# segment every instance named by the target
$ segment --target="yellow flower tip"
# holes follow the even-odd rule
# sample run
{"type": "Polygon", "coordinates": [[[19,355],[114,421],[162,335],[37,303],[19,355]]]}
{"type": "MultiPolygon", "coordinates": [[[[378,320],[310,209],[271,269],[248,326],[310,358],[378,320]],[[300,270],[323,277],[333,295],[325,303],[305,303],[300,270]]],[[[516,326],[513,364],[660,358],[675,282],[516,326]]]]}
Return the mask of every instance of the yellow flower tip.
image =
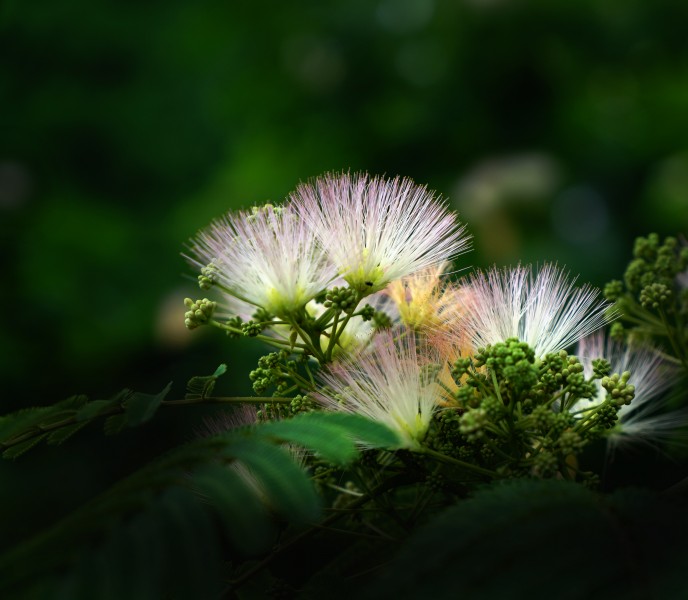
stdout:
{"type": "Polygon", "coordinates": [[[389,281],[384,272],[380,267],[367,267],[363,265],[354,270],[350,270],[341,274],[343,278],[349,285],[352,288],[359,292],[361,298],[380,291],[384,289],[388,285],[389,281]]]}
{"type": "Polygon", "coordinates": [[[439,265],[424,269],[418,272],[390,283],[387,288],[387,293],[396,305],[402,323],[408,327],[418,330],[435,327],[439,322],[440,313],[450,297],[442,286],[441,276],[448,266],[449,262],[444,262],[439,265]]]}
{"type": "Polygon", "coordinates": [[[264,308],[270,313],[282,318],[299,311],[311,300],[311,295],[301,286],[296,286],[288,297],[278,289],[274,287],[268,288],[265,294],[265,299],[264,308]]]}
{"type": "Polygon", "coordinates": [[[422,442],[426,436],[429,428],[429,420],[419,413],[416,415],[414,420],[410,421],[406,420],[400,415],[393,415],[396,433],[400,436],[401,447],[413,450],[417,450],[421,448],[422,442]]]}

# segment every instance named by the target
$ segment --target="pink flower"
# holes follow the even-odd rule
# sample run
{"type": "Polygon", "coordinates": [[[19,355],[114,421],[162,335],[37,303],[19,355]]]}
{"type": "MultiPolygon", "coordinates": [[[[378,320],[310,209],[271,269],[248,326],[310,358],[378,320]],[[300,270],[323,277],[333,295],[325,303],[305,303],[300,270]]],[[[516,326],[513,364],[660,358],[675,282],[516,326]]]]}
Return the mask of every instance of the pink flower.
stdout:
{"type": "Polygon", "coordinates": [[[534,276],[531,266],[500,270],[495,267],[486,274],[480,273],[473,275],[467,283],[466,312],[457,329],[457,337],[467,336],[475,350],[514,337],[531,345],[537,358],[564,349],[609,322],[614,317],[608,313],[609,304],[598,298],[599,292],[587,284],[577,289],[564,272],[554,265],[546,264],[534,276]]]}
{"type": "MultiPolygon", "coordinates": [[[[593,375],[592,361],[597,358],[605,358],[611,363],[612,373],[630,372],[629,383],[635,386],[635,396],[630,404],[624,404],[619,408],[617,425],[611,430],[608,440],[611,448],[640,442],[652,445],[673,441],[678,430],[688,424],[688,410],[667,410],[666,401],[661,395],[677,382],[681,373],[678,368],[668,363],[656,347],[631,341],[627,344],[616,342],[610,338],[605,338],[604,332],[598,332],[581,340],[578,346],[577,354],[583,365],[586,378],[593,375]]],[[[598,393],[596,398],[590,401],[582,400],[575,404],[572,411],[595,407],[604,401],[605,393],[598,381],[598,393]]]]}
{"type": "Polygon", "coordinates": [[[416,185],[409,179],[396,178],[391,180],[360,174],[327,174],[297,188],[291,199],[299,213],[318,237],[341,276],[363,296],[381,290],[390,282],[427,267],[439,264],[467,250],[470,238],[453,213],[424,187],[416,185]]]}
{"type": "Polygon", "coordinates": [[[442,400],[442,390],[428,374],[426,367],[432,362],[430,356],[421,357],[417,352],[415,337],[411,332],[395,342],[392,332],[384,331],[376,336],[370,348],[355,357],[345,357],[320,376],[325,386],[315,396],[325,407],[334,410],[362,415],[387,426],[398,434],[401,448],[418,448],[428,429],[432,415],[442,400]]]}
{"type": "Polygon", "coordinates": [[[190,262],[201,267],[214,262],[217,283],[221,289],[242,301],[265,309],[272,314],[282,316],[301,309],[330,283],[336,275],[336,269],[328,260],[317,239],[299,216],[288,207],[280,208],[268,205],[249,211],[230,212],[199,233],[192,242],[190,262]]]}

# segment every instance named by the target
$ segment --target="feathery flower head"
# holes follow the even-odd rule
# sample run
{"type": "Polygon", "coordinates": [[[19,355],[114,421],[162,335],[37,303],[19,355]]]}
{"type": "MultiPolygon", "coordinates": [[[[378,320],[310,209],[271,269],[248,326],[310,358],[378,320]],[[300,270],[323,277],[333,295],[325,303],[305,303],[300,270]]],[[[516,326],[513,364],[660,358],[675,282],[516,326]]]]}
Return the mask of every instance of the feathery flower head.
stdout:
{"type": "Polygon", "coordinates": [[[368,350],[352,358],[346,357],[331,366],[329,370],[320,375],[325,387],[314,396],[327,408],[334,410],[362,415],[387,426],[398,434],[401,447],[413,449],[418,448],[427,431],[433,414],[442,399],[440,387],[428,377],[427,368],[431,363],[431,357],[418,355],[414,334],[410,332],[398,342],[394,341],[392,332],[384,331],[377,335],[368,350]]]}
{"type": "Polygon", "coordinates": [[[222,218],[213,222],[206,230],[200,232],[192,242],[191,250],[195,258],[189,258],[190,262],[202,267],[210,263],[215,265],[214,276],[222,288],[241,300],[264,309],[273,314],[281,316],[300,309],[326,287],[336,277],[336,269],[327,259],[317,240],[306,225],[290,207],[278,208],[269,205],[249,211],[230,212],[222,218]]]}
{"type": "Polygon", "coordinates": [[[512,338],[517,338],[533,348],[537,357],[562,350],[601,327],[613,319],[608,310],[610,304],[598,298],[600,292],[586,284],[579,288],[574,287],[575,279],[570,281],[566,273],[555,265],[546,264],[534,275],[531,266],[500,270],[495,267],[486,274],[479,273],[472,276],[467,285],[471,292],[467,295],[466,313],[461,321],[460,333],[465,333],[470,340],[474,350],[512,338]]]}
{"type": "Polygon", "coordinates": [[[366,174],[327,174],[309,183],[300,185],[290,198],[303,218],[319,238],[343,278],[363,296],[383,289],[389,282],[449,259],[468,249],[469,239],[464,227],[459,225],[456,215],[424,187],[414,184],[410,179],[370,177],[366,174]]]}
{"type": "MultiPolygon", "coordinates": [[[[643,442],[653,444],[669,441],[672,434],[681,427],[688,425],[688,410],[677,410],[661,413],[665,405],[661,398],[662,393],[674,385],[679,377],[680,371],[665,360],[655,346],[632,341],[628,344],[620,343],[606,336],[601,330],[581,340],[578,345],[577,354],[584,368],[585,377],[591,377],[593,373],[592,363],[594,359],[603,357],[609,361],[613,373],[630,372],[629,382],[635,386],[635,397],[631,403],[622,405],[619,409],[617,426],[609,434],[609,442],[612,447],[632,442],[643,442]]],[[[581,400],[572,407],[572,412],[596,406],[605,401],[600,381],[596,379],[598,387],[598,396],[592,400],[581,400]]]]}
{"type": "Polygon", "coordinates": [[[451,285],[443,285],[442,277],[450,266],[450,262],[445,262],[426,268],[392,282],[387,287],[385,291],[394,302],[397,308],[401,322],[408,327],[417,330],[429,330],[437,327],[444,322],[452,320],[460,315],[462,308],[461,293],[458,287],[451,285]]]}

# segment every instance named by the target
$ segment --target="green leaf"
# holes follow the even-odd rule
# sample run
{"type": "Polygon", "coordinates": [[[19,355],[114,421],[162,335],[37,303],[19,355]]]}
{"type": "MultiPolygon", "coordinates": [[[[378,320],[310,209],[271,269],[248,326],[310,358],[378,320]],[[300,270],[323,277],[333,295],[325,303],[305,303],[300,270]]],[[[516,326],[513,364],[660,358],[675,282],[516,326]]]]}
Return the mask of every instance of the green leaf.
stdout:
{"type": "Polygon", "coordinates": [[[125,413],[127,417],[127,424],[131,427],[137,426],[149,420],[157,410],[163,400],[169,392],[173,383],[171,382],[159,393],[154,395],[137,392],[133,393],[125,402],[125,413]]]}
{"type": "Polygon", "coordinates": [[[326,459],[338,464],[345,464],[354,458],[357,454],[354,440],[367,447],[384,448],[396,447],[400,441],[395,433],[383,425],[358,415],[314,411],[290,419],[263,424],[256,430],[259,435],[272,436],[307,447],[319,453],[326,459]]]}
{"type": "MultiPolygon", "coordinates": [[[[161,570],[160,575],[163,580],[163,593],[152,596],[140,596],[144,598],[219,598],[222,585],[220,577],[223,556],[217,522],[196,495],[189,490],[175,486],[165,492],[162,498],[157,500],[149,509],[148,514],[155,517],[159,523],[160,539],[163,545],[161,570]]],[[[149,573],[143,572],[142,577],[149,577],[149,573]]],[[[119,596],[116,598],[129,598],[132,596],[119,596]]]]}
{"type": "Polygon", "coordinates": [[[89,402],[78,411],[75,416],[76,421],[87,421],[95,418],[104,411],[114,406],[118,405],[120,401],[119,397],[108,400],[96,400],[89,402]]]}
{"type": "Polygon", "coordinates": [[[22,455],[34,447],[45,438],[49,434],[46,432],[25,441],[12,446],[5,450],[2,455],[4,459],[15,459],[22,455]]]}
{"type": "Polygon", "coordinates": [[[105,421],[103,427],[105,435],[115,435],[121,432],[124,427],[128,425],[128,418],[126,414],[119,414],[108,417],[105,421]]]}
{"type": "Polygon", "coordinates": [[[325,459],[333,463],[344,465],[359,455],[353,440],[345,428],[338,424],[320,420],[306,419],[296,417],[288,420],[270,422],[263,425],[256,430],[257,435],[277,438],[283,441],[291,442],[313,450],[325,459]]]}
{"type": "Polygon", "coordinates": [[[380,423],[359,415],[340,413],[309,413],[314,419],[326,417],[328,423],[337,423],[346,429],[350,435],[367,447],[380,448],[397,448],[400,442],[398,435],[393,431],[380,423]]]}
{"type": "Polygon", "coordinates": [[[42,425],[49,425],[60,421],[73,415],[75,410],[81,407],[86,401],[86,396],[73,396],[50,406],[39,406],[20,410],[0,417],[0,442],[8,442],[13,438],[38,429],[42,425]]]}
{"type": "Polygon", "coordinates": [[[58,445],[62,443],[88,424],[88,421],[79,422],[63,427],[52,432],[47,436],[46,442],[51,445],[58,445]]]}
{"type": "Polygon", "coordinates": [[[48,416],[52,414],[56,411],[55,407],[34,407],[20,410],[0,417],[0,442],[5,442],[26,432],[36,429],[41,422],[48,416]]]}
{"type": "Polygon", "coordinates": [[[209,465],[193,474],[192,485],[206,500],[209,505],[220,515],[224,522],[228,536],[233,546],[242,554],[246,556],[255,555],[268,549],[273,539],[274,531],[263,504],[256,494],[256,490],[246,476],[239,470],[230,466],[209,465]]]}
{"type": "Polygon", "coordinates": [[[643,492],[636,500],[624,492],[611,498],[600,497],[580,485],[558,480],[518,480],[492,485],[477,492],[474,497],[445,511],[411,536],[377,582],[368,588],[364,598],[389,599],[403,597],[443,599],[468,598],[479,600],[497,598],[679,598],[678,590],[684,577],[688,554],[685,542],[688,526],[685,514],[659,498],[643,492]]]}
{"type": "Polygon", "coordinates": [[[88,401],[87,395],[75,395],[70,397],[55,404],[54,407],[63,410],[75,410],[79,409],[85,405],[88,401]]]}
{"type": "Polygon", "coordinates": [[[298,466],[288,451],[267,442],[255,439],[246,438],[231,444],[223,451],[223,455],[238,459],[247,467],[264,492],[267,500],[272,508],[289,520],[298,523],[311,522],[319,516],[320,502],[313,486],[304,470],[298,466]]]}
{"type": "Polygon", "coordinates": [[[219,377],[226,373],[227,369],[227,364],[220,364],[212,375],[208,376],[195,376],[190,379],[187,384],[187,393],[185,396],[186,399],[193,400],[204,399],[212,394],[216,382],[219,377]]]}

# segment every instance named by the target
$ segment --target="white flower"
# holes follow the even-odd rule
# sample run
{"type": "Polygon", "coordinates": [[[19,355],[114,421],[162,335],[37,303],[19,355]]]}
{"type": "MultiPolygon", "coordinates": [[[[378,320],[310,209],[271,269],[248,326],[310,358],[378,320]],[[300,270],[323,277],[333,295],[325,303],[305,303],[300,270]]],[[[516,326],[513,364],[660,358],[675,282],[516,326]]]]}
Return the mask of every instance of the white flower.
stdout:
{"type": "Polygon", "coordinates": [[[612,320],[614,316],[609,314],[609,303],[597,298],[600,292],[586,284],[579,288],[574,287],[575,280],[569,281],[567,274],[554,265],[546,264],[534,276],[531,266],[500,270],[495,267],[486,274],[480,273],[472,276],[467,283],[466,312],[457,330],[457,335],[468,336],[474,350],[515,337],[531,346],[537,358],[564,349],[612,320]]]}
{"type": "MultiPolygon", "coordinates": [[[[667,407],[661,395],[675,384],[680,374],[679,370],[667,362],[658,349],[651,345],[631,341],[627,344],[616,342],[610,338],[606,339],[603,332],[598,332],[581,340],[578,346],[577,354],[583,366],[586,379],[593,375],[592,361],[597,358],[606,358],[611,364],[612,373],[630,372],[629,383],[635,386],[635,396],[630,404],[622,405],[617,413],[619,419],[615,428],[611,430],[608,440],[612,448],[634,442],[642,442],[652,445],[657,445],[671,440],[678,429],[688,425],[688,410],[672,410],[665,412],[667,407]]],[[[598,389],[597,398],[590,400],[582,400],[575,404],[571,411],[576,411],[601,404],[604,400],[605,393],[597,379],[598,389]]]]}
{"type": "Polygon", "coordinates": [[[291,197],[299,212],[320,239],[342,277],[363,295],[383,289],[389,282],[449,259],[468,249],[469,237],[453,213],[424,187],[415,185],[411,180],[398,178],[391,180],[366,175],[328,174],[309,183],[300,185],[291,197]]]}
{"type": "Polygon", "coordinates": [[[425,367],[430,364],[431,358],[418,356],[414,334],[403,335],[401,340],[395,343],[392,332],[386,330],[377,335],[368,350],[353,358],[345,357],[331,366],[329,370],[320,376],[325,386],[315,396],[326,408],[362,415],[387,426],[398,434],[401,448],[418,448],[427,431],[433,414],[442,399],[440,387],[428,378],[425,367]]]}
{"type": "Polygon", "coordinates": [[[205,230],[200,232],[192,242],[191,249],[196,258],[188,259],[199,267],[213,262],[216,266],[216,276],[220,287],[240,300],[265,309],[272,314],[283,316],[300,309],[326,287],[336,277],[336,269],[327,259],[316,238],[301,219],[288,207],[279,209],[267,205],[259,209],[229,213],[224,217],[214,222],[205,230]]]}

